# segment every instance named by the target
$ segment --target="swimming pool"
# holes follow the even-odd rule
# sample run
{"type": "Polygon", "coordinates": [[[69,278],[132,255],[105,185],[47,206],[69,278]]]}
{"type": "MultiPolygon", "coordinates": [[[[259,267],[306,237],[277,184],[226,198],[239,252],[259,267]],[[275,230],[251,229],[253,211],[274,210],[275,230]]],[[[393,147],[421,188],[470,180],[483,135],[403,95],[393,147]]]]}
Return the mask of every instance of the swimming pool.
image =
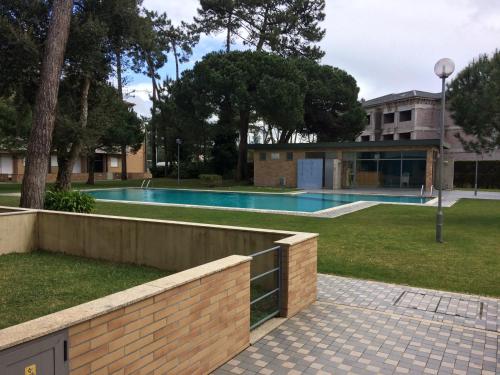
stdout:
{"type": "Polygon", "coordinates": [[[172,189],[153,189],[123,188],[121,189],[94,190],[86,192],[100,200],[142,202],[153,203],[187,205],[267,210],[300,212],[306,212],[310,213],[361,201],[370,201],[392,203],[409,203],[424,204],[430,199],[410,196],[369,195],[353,194],[325,194],[317,193],[287,194],[220,192],[196,190],[172,189]]]}

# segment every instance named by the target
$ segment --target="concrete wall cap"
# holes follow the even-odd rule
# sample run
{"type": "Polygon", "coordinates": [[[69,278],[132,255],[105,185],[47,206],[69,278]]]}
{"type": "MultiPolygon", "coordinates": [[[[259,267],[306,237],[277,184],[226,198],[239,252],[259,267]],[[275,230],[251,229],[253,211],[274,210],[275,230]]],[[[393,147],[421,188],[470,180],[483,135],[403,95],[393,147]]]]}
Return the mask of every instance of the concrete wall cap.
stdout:
{"type": "Polygon", "coordinates": [[[174,225],[184,226],[201,227],[225,230],[235,230],[247,232],[266,233],[289,235],[296,235],[304,232],[298,232],[279,230],[245,227],[223,225],[209,224],[190,222],[167,220],[153,219],[133,217],[115,216],[109,215],[87,214],[57,211],[41,210],[33,210],[44,214],[55,215],[65,215],[85,217],[92,217],[123,221],[135,221],[155,223],[162,223],[174,225]]]}
{"type": "Polygon", "coordinates": [[[284,245],[291,246],[305,241],[311,239],[317,238],[320,235],[317,233],[306,233],[300,232],[293,235],[293,236],[282,239],[274,242],[279,245],[284,245]]]}

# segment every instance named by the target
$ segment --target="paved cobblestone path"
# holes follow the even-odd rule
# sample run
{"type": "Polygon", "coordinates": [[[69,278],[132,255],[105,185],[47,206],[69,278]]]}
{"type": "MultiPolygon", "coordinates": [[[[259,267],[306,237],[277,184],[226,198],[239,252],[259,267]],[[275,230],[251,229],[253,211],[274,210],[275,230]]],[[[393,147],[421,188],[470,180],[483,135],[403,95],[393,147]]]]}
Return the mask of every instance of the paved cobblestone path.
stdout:
{"type": "Polygon", "coordinates": [[[214,374],[319,374],[485,374],[492,375],[500,373],[500,326],[499,322],[500,300],[491,298],[436,291],[326,275],[318,275],[318,302],[287,321],[217,370],[214,374]]]}

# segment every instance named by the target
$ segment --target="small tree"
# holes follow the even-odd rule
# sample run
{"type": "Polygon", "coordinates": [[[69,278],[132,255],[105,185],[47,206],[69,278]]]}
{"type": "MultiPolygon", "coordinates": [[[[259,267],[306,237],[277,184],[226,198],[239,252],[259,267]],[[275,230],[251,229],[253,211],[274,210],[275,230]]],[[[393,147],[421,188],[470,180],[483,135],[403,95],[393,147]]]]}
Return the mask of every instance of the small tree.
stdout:
{"type": "MultiPolygon", "coordinates": [[[[103,144],[112,149],[117,145],[120,147],[122,158],[126,158],[127,151],[135,153],[140,149],[144,140],[144,130],[142,121],[133,110],[127,107],[126,103],[122,103],[122,107],[117,111],[119,115],[114,123],[117,125],[109,127],[103,137],[103,144]],[[126,153],[122,151],[126,149],[126,153]]],[[[122,180],[127,179],[126,170],[122,170],[122,180]]],[[[126,165],[126,161],[122,160],[122,166],[126,165]]]]}

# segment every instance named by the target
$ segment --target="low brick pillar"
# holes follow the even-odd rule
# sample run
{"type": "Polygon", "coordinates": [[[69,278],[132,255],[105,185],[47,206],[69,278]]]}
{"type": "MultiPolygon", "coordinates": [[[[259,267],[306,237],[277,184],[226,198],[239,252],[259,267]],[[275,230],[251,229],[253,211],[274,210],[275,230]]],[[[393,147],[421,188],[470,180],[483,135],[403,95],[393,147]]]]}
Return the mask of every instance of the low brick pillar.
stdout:
{"type": "Polygon", "coordinates": [[[317,234],[302,233],[294,236],[274,242],[282,247],[282,298],[281,317],[291,317],[317,300],[317,234]]]}

